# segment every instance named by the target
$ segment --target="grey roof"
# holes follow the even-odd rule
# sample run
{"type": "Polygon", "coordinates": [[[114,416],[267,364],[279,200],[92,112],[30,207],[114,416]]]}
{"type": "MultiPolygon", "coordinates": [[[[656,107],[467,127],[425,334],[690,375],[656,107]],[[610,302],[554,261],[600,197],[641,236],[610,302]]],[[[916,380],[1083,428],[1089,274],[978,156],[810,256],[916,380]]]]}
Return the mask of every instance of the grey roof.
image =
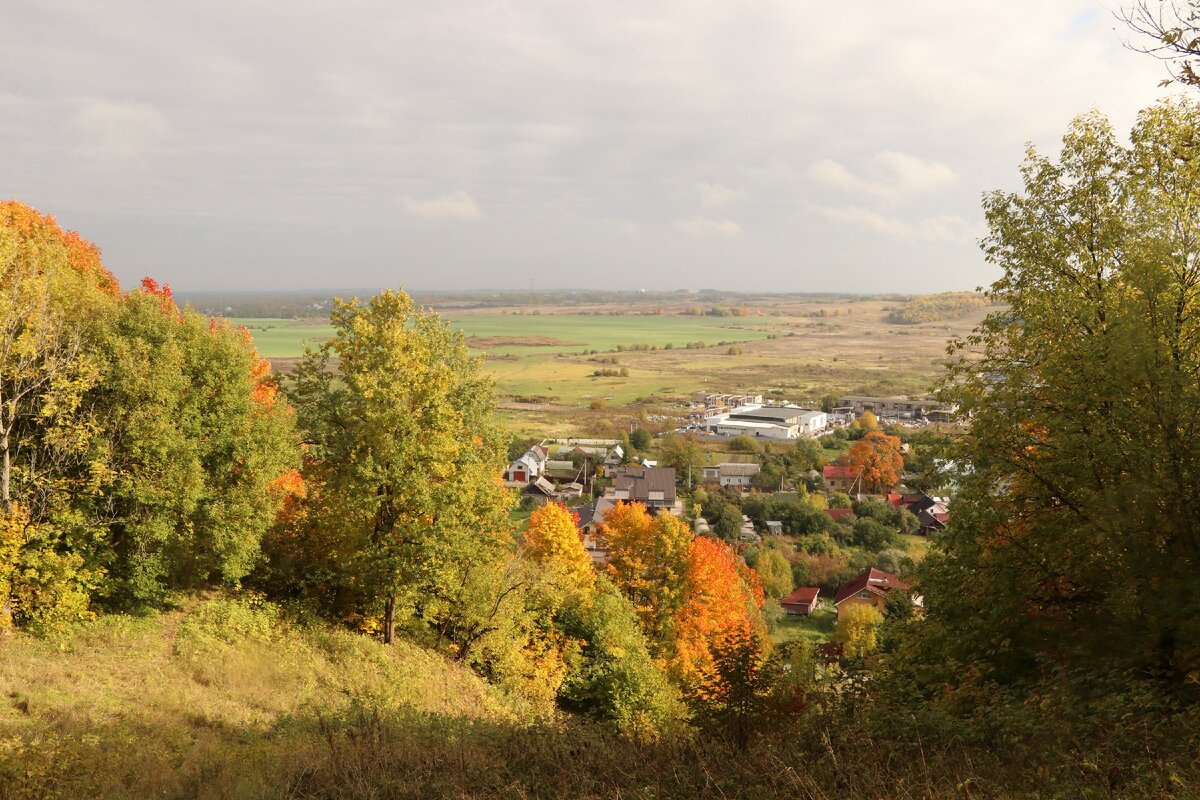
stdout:
{"type": "Polygon", "coordinates": [[[723,477],[751,477],[758,474],[761,470],[760,465],[756,463],[723,463],[718,465],[719,475],[723,477]]]}
{"type": "Polygon", "coordinates": [[[650,502],[649,498],[650,492],[662,492],[664,496],[663,501],[655,500],[651,502],[658,503],[674,504],[676,497],[676,472],[674,468],[650,468],[635,466],[626,466],[616,470],[614,477],[614,490],[628,492],[629,500],[645,503],[650,502]]]}
{"type": "Polygon", "coordinates": [[[761,421],[788,422],[799,418],[809,410],[796,407],[763,407],[756,409],[738,412],[730,414],[729,419],[734,420],[761,421]]]}

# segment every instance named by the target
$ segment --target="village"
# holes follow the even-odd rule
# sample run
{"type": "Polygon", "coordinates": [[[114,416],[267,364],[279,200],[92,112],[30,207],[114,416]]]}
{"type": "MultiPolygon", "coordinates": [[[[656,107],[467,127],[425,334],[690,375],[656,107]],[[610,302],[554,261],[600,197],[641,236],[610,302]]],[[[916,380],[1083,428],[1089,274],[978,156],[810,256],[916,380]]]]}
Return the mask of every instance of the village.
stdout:
{"type": "Polygon", "coordinates": [[[936,457],[940,437],[927,429],[952,420],[955,408],[932,398],[843,396],[825,409],[765,401],[761,394],[706,394],[695,397],[683,424],[655,435],[636,427],[618,439],[548,439],[532,443],[514,456],[504,475],[505,485],[520,494],[520,516],[545,503],[557,501],[573,511],[587,553],[598,568],[606,565],[605,518],[620,503],[638,503],[652,515],[668,514],[688,521],[695,535],[719,538],[734,547],[762,578],[767,601],[765,616],[775,639],[809,638],[822,645],[833,640],[837,624],[856,606],[866,606],[882,617],[898,608],[907,614],[922,609],[922,597],[910,594],[906,576],[925,553],[930,535],[946,528],[954,486],[951,465],[936,457]]]}

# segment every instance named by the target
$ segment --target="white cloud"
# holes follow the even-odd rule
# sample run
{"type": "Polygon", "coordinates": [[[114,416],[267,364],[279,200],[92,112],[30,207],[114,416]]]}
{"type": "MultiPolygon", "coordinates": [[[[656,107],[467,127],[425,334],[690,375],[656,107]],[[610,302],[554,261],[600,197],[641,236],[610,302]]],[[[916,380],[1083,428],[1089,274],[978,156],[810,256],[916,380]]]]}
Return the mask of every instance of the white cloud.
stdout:
{"type": "Polygon", "coordinates": [[[746,196],[745,190],[731,188],[718,183],[711,183],[706,182],[697,184],[697,189],[700,195],[701,206],[708,209],[720,207],[726,203],[746,196]]]}
{"type": "Polygon", "coordinates": [[[402,201],[404,208],[409,214],[418,218],[436,220],[441,219],[476,220],[481,218],[482,214],[473,196],[465,191],[457,191],[426,200],[420,200],[405,196],[402,201]]]}
{"type": "Polygon", "coordinates": [[[980,226],[969,223],[958,216],[950,215],[923,218],[911,223],[861,206],[836,206],[815,209],[816,213],[824,219],[860,229],[865,229],[896,240],[968,244],[974,242],[983,232],[980,226]]]}
{"type": "Polygon", "coordinates": [[[731,220],[718,220],[702,218],[694,218],[686,220],[679,220],[675,221],[675,227],[691,236],[698,238],[730,238],[739,236],[743,230],[739,224],[731,220]]]}
{"type": "Polygon", "coordinates": [[[101,169],[110,170],[120,169],[140,161],[170,134],[171,127],[163,113],[152,104],[136,101],[114,101],[99,99],[88,99],[79,106],[73,123],[81,138],[75,152],[101,169]]]}
{"type": "Polygon", "coordinates": [[[862,164],[857,174],[840,162],[827,158],[812,162],[808,168],[808,176],[822,185],[847,193],[867,195],[885,199],[896,199],[913,195],[934,192],[953,186],[959,180],[953,169],[942,163],[923,159],[909,154],[892,151],[885,151],[876,154],[862,164]]]}

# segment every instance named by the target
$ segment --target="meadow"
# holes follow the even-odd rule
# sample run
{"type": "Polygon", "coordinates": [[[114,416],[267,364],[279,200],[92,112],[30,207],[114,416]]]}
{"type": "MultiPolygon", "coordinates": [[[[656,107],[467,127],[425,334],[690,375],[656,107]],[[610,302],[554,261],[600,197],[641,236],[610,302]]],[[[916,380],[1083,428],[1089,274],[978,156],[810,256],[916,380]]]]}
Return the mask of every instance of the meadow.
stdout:
{"type": "MultiPolygon", "coordinates": [[[[451,310],[443,316],[464,332],[473,351],[485,357],[497,383],[502,412],[511,429],[523,435],[610,435],[633,424],[666,430],[685,416],[688,402],[698,392],[756,391],[774,399],[813,404],[826,394],[925,394],[942,374],[947,339],[967,334],[989,310],[976,308],[955,319],[899,326],[885,322],[896,306],[894,301],[867,299],[822,302],[787,300],[763,304],[744,317],[690,316],[685,306],[596,305],[585,309],[538,306],[470,311],[451,310]],[[628,374],[596,375],[603,370],[628,374]]],[[[237,319],[250,329],[259,352],[285,373],[301,353],[304,341],[319,342],[332,332],[321,320],[237,319]]]]}

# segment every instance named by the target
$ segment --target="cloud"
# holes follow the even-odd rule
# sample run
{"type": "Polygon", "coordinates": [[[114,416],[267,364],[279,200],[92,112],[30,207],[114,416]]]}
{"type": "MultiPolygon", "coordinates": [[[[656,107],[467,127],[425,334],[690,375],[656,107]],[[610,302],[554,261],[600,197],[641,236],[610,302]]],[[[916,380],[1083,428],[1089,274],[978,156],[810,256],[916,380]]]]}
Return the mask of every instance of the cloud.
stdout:
{"type": "Polygon", "coordinates": [[[144,160],[145,156],[171,133],[171,127],[163,113],[154,105],[138,101],[115,101],[99,99],[88,99],[79,106],[74,118],[74,126],[81,137],[75,151],[83,158],[104,170],[116,170],[144,160]]]}
{"type": "Polygon", "coordinates": [[[731,238],[739,236],[743,230],[739,224],[731,220],[718,220],[702,218],[694,218],[686,220],[679,220],[675,221],[675,227],[691,236],[698,238],[731,238]]]}
{"type": "Polygon", "coordinates": [[[747,196],[745,190],[729,188],[719,183],[706,183],[697,183],[697,189],[700,195],[700,202],[703,207],[709,209],[719,207],[730,201],[747,196]]]}
{"type": "Polygon", "coordinates": [[[827,220],[870,231],[896,240],[966,244],[974,242],[983,232],[980,226],[970,223],[955,215],[947,215],[923,218],[912,223],[860,206],[836,206],[815,209],[817,214],[827,220]]]}
{"type": "Polygon", "coordinates": [[[935,192],[952,186],[959,180],[954,170],[942,163],[895,151],[883,151],[866,160],[859,169],[866,175],[857,174],[840,162],[827,158],[811,162],[807,171],[809,177],[822,185],[850,194],[859,194],[885,199],[896,199],[913,195],[935,192]]]}
{"type": "Polygon", "coordinates": [[[402,201],[405,210],[412,216],[424,219],[439,220],[451,219],[460,220],[477,220],[483,216],[473,196],[465,191],[456,191],[426,200],[419,200],[406,196],[402,201]]]}

